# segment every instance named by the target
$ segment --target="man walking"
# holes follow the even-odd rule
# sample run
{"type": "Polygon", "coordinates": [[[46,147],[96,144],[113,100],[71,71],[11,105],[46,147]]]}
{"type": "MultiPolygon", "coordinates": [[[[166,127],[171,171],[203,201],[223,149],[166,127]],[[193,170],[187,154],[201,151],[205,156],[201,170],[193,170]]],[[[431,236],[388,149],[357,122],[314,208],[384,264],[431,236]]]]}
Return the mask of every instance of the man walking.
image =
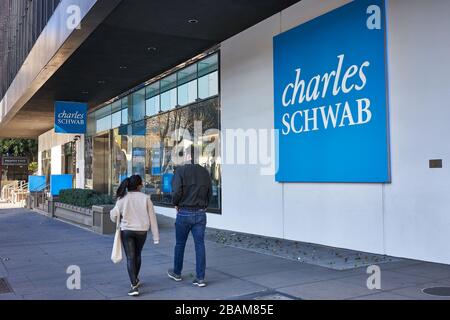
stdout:
{"type": "Polygon", "coordinates": [[[212,191],[212,184],[209,172],[203,167],[198,164],[193,164],[189,163],[177,168],[172,181],[173,201],[177,211],[177,216],[175,224],[176,232],[176,243],[174,253],[174,268],[168,271],[168,276],[175,281],[182,281],[181,277],[183,266],[185,247],[188,236],[191,231],[194,239],[196,256],[196,277],[193,282],[194,285],[201,287],[206,287],[205,277],[206,261],[206,256],[204,239],[207,220],[206,215],[206,210],[211,199],[212,191]]]}

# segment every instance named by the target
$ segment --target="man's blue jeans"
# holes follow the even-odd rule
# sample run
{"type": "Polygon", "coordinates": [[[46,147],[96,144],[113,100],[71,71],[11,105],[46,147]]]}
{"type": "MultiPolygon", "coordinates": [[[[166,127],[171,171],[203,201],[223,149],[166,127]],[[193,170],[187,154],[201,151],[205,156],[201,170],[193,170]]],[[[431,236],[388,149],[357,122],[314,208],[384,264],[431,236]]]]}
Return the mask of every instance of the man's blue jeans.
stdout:
{"type": "Polygon", "coordinates": [[[186,211],[180,210],[177,215],[175,224],[176,230],[176,241],[174,259],[174,273],[178,275],[182,274],[185,247],[189,233],[191,231],[195,242],[196,261],[196,272],[198,280],[205,280],[206,256],[204,239],[207,219],[205,211],[186,211]]]}

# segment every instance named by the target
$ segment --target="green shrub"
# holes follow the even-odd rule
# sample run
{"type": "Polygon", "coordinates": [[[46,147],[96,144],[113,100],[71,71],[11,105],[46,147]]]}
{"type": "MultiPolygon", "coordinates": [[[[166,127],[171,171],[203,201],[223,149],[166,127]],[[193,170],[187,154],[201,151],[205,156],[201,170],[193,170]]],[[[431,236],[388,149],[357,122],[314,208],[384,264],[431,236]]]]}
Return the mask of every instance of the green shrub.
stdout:
{"type": "Polygon", "coordinates": [[[61,203],[82,207],[85,208],[90,208],[95,205],[101,205],[114,204],[114,199],[110,196],[105,194],[101,194],[95,191],[88,189],[68,189],[64,190],[60,190],[59,201],[61,203]]]}

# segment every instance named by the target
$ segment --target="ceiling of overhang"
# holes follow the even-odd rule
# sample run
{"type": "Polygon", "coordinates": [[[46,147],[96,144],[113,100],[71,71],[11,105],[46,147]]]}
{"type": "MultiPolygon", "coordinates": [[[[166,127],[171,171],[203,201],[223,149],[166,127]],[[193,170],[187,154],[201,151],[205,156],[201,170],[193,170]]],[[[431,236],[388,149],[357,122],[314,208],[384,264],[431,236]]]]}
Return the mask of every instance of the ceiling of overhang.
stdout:
{"type": "Polygon", "coordinates": [[[53,104],[54,100],[85,101],[89,103],[90,109],[175,66],[230,37],[248,28],[299,1],[300,0],[188,0],[123,0],[119,5],[54,75],[44,85],[18,113],[6,128],[10,136],[36,136],[53,127],[53,104]],[[198,20],[198,23],[187,23],[191,19],[198,20]],[[153,47],[157,50],[148,50],[153,47]]]}

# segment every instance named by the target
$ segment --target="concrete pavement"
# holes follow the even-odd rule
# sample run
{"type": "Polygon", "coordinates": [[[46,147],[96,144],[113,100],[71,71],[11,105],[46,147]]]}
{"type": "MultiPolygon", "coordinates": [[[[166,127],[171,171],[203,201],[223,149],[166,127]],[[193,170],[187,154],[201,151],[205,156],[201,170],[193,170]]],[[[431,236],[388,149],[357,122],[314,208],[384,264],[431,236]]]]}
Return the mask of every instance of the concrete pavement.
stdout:
{"type": "Polygon", "coordinates": [[[341,271],[227,246],[211,241],[206,241],[207,251],[207,288],[196,288],[190,283],[194,276],[195,260],[193,241],[189,239],[185,256],[184,282],[176,283],[166,277],[166,270],[171,267],[174,242],[173,221],[160,217],[161,245],[153,245],[152,241],[148,241],[144,249],[141,277],[143,284],[140,298],[130,298],[126,295],[129,285],[125,262],[115,266],[110,260],[113,237],[99,235],[72,225],[42,216],[25,209],[0,209],[0,277],[7,280],[13,292],[4,293],[0,290],[0,300],[23,299],[91,300],[104,299],[167,299],[171,300],[222,299],[270,299],[274,300],[309,299],[362,299],[367,300],[450,299],[426,295],[420,291],[424,288],[434,286],[450,286],[450,266],[410,260],[400,260],[380,264],[382,290],[369,290],[366,284],[368,276],[365,267],[341,271]],[[81,290],[67,290],[66,281],[70,275],[66,273],[67,268],[73,265],[79,266],[81,271],[81,290]]]}

